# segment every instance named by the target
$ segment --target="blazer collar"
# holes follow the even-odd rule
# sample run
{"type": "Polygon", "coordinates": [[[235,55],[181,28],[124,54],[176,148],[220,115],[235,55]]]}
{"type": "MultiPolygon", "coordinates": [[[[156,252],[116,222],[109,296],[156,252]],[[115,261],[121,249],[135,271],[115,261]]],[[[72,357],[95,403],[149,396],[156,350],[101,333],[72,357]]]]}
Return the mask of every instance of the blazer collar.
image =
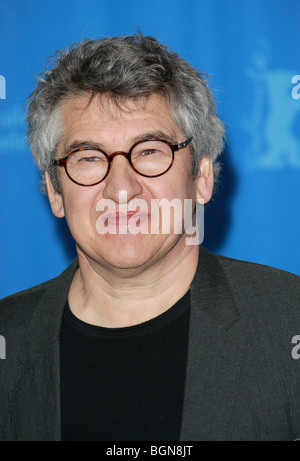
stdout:
{"type": "Polygon", "coordinates": [[[220,257],[212,254],[200,246],[198,269],[191,286],[191,310],[187,366],[181,435],[180,440],[194,441],[203,440],[225,440],[227,427],[230,420],[244,349],[245,342],[240,333],[239,313],[234,301],[227,278],[220,261],[220,257]]]}
{"type": "Polygon", "coordinates": [[[78,257],[71,264],[64,272],[54,279],[37,288],[41,289],[42,293],[41,297],[32,317],[31,321],[28,327],[27,333],[18,355],[20,361],[29,368],[35,360],[43,357],[52,346],[53,343],[58,339],[63,312],[67,299],[70,286],[74,275],[78,267],[78,257]]]}
{"type": "Polygon", "coordinates": [[[212,322],[226,330],[239,319],[239,312],[233,298],[227,275],[226,274],[221,263],[221,257],[212,253],[201,246],[199,248],[199,257],[197,270],[191,286],[191,291],[192,305],[197,307],[196,311],[206,316],[212,322]]]}

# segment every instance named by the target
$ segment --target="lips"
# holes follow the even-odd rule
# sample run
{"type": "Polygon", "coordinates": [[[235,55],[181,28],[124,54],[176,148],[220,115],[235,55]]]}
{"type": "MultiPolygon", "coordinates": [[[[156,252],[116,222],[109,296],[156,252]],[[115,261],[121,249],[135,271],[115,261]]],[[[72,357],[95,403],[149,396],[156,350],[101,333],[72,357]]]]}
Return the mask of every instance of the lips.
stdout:
{"type": "Polygon", "coordinates": [[[148,211],[136,210],[128,210],[126,211],[120,211],[103,213],[100,218],[103,223],[104,227],[139,227],[143,223],[149,220],[150,216],[151,216],[148,211]]]}
{"type": "Polygon", "coordinates": [[[118,212],[115,213],[116,225],[120,227],[121,226],[139,226],[141,222],[149,219],[149,216],[148,212],[144,212],[138,211],[134,210],[136,211],[118,212]]]}

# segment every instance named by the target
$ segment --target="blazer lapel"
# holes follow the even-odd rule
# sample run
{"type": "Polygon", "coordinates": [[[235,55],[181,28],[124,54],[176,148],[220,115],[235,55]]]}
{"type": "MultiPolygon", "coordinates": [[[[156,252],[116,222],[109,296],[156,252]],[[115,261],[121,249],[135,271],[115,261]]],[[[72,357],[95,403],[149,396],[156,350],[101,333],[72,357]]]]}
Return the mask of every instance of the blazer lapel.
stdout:
{"type": "Polygon", "coordinates": [[[230,417],[237,385],[239,372],[243,355],[245,341],[240,336],[239,323],[239,316],[225,275],[217,257],[200,246],[199,262],[197,272],[191,286],[191,311],[189,341],[182,426],[180,439],[193,441],[202,440],[226,440],[226,432],[230,417]]]}
{"type": "Polygon", "coordinates": [[[11,414],[16,440],[32,440],[37,441],[60,440],[60,363],[59,336],[61,320],[71,281],[78,266],[76,259],[70,267],[63,272],[59,277],[45,284],[45,290],[36,308],[30,324],[23,344],[18,356],[21,377],[16,384],[11,394],[10,402],[11,414]]]}

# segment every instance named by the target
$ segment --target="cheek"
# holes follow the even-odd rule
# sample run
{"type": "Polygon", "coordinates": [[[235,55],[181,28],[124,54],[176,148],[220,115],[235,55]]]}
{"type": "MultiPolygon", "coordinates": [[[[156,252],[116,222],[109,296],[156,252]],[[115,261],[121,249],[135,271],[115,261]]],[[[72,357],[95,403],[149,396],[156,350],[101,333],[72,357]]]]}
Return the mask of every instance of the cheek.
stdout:
{"type": "Polygon", "coordinates": [[[186,173],[180,175],[170,176],[166,182],[162,183],[158,183],[153,187],[151,189],[151,194],[154,198],[161,199],[166,199],[170,201],[174,199],[178,199],[183,200],[189,198],[194,198],[196,193],[196,184],[195,180],[192,180],[191,176],[186,173]]]}
{"type": "MultiPolygon", "coordinates": [[[[196,196],[196,184],[187,173],[183,174],[170,177],[167,182],[163,183],[157,184],[151,190],[151,194],[152,198],[158,200],[159,206],[160,229],[163,234],[181,234],[183,222],[186,219],[190,219],[190,215],[192,215],[196,196]]],[[[154,204],[154,208],[156,211],[156,207],[154,204]]]]}
{"type": "Polygon", "coordinates": [[[63,194],[63,200],[66,219],[70,227],[74,223],[78,226],[82,227],[86,227],[91,221],[96,212],[96,203],[95,194],[92,190],[88,190],[84,187],[82,191],[80,186],[78,186],[67,193],[63,194]]]}

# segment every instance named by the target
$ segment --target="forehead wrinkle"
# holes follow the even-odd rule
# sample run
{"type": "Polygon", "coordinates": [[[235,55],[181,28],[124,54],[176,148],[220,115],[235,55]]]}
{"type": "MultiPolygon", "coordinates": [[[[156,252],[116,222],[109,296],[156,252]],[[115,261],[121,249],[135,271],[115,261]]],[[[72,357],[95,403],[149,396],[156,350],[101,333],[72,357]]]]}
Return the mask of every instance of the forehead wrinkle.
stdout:
{"type": "MultiPolygon", "coordinates": [[[[88,95],[83,95],[65,100],[62,104],[66,122],[70,118],[72,125],[72,115],[75,110],[87,114],[86,125],[92,125],[101,122],[101,118],[105,122],[121,122],[123,121],[135,123],[135,119],[125,117],[128,114],[134,117],[134,112],[138,112],[137,117],[140,118],[140,115],[144,115],[146,121],[148,115],[151,120],[152,115],[157,116],[157,104],[163,104],[161,113],[168,110],[169,105],[165,99],[158,95],[154,95],[151,101],[151,96],[147,98],[140,98],[136,100],[127,99],[123,101],[116,101],[107,95],[101,95],[97,94],[92,98],[88,95]],[[150,100],[150,107],[146,105],[150,100]],[[96,117],[94,120],[93,112],[96,117]],[[89,114],[85,111],[91,111],[89,114]]],[[[174,125],[161,130],[155,127],[148,129],[129,138],[124,140],[127,149],[130,149],[131,145],[141,140],[153,137],[162,139],[171,142],[180,142],[184,139],[177,139],[180,131],[177,125],[171,117],[170,119],[174,125]]],[[[62,144],[63,150],[66,154],[70,152],[85,143],[103,150],[108,149],[107,143],[100,139],[90,135],[86,138],[77,137],[75,132],[74,138],[68,139],[62,144]]],[[[113,136],[106,138],[114,140],[115,128],[111,128],[113,136]]],[[[104,126],[103,130],[108,132],[109,128],[104,126]]],[[[126,148],[121,146],[115,148],[120,150],[126,148]]]]}

